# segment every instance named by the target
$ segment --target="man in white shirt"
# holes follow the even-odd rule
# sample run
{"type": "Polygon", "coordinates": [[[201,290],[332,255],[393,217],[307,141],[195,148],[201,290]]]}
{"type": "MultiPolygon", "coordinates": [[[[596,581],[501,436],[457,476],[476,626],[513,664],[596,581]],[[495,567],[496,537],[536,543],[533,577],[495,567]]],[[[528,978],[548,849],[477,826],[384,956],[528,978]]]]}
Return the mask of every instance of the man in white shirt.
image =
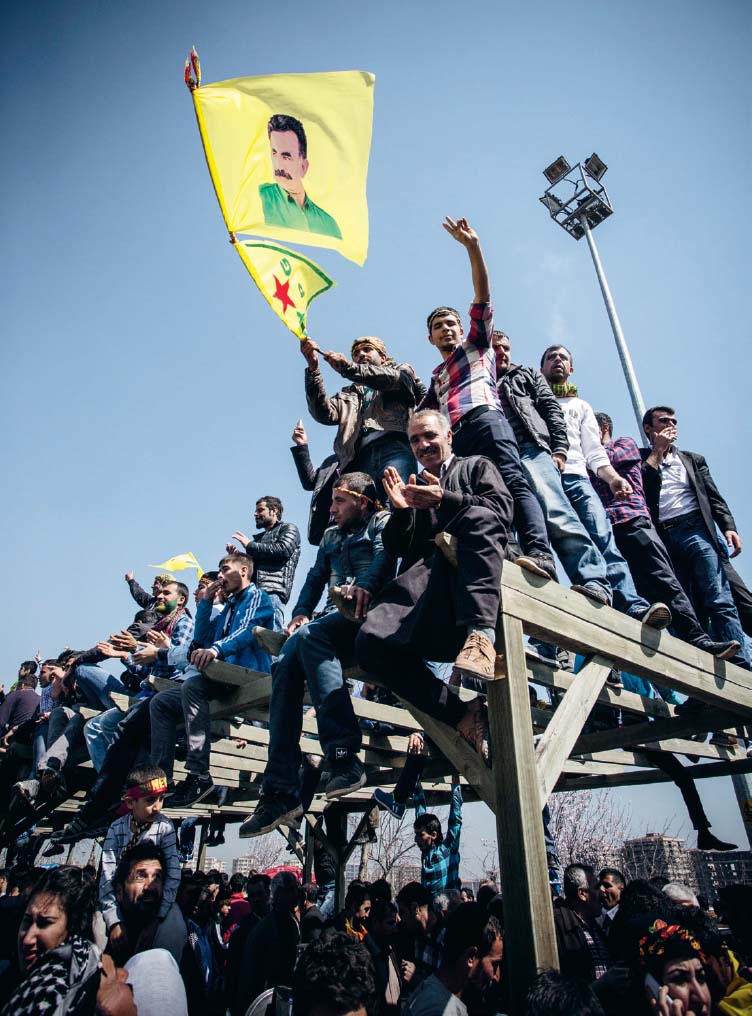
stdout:
{"type": "Polygon", "coordinates": [[[650,451],[645,450],[642,473],[647,504],[657,530],[669,553],[678,578],[691,600],[701,622],[712,630],[713,638],[725,641],[738,640],[743,648],[733,662],[750,669],[750,661],[738,605],[750,597],[749,591],[727,559],[741,554],[742,542],[729,507],[718,490],[703,455],[677,449],[677,417],[672,407],[656,406],[648,410],[643,419],[643,427],[651,445],[650,451]]]}
{"type": "MultiPolygon", "coordinates": [[[[608,484],[615,497],[628,496],[632,491],[631,485],[611,466],[608,456],[600,441],[600,431],[591,406],[577,396],[577,386],[568,381],[573,371],[572,355],[566,347],[554,344],[545,350],[541,359],[541,372],[548,382],[565,416],[569,448],[562,476],[564,490],[578,516],[607,563],[607,576],[613,591],[613,607],[651,627],[665,629],[671,622],[671,611],[662,603],[650,604],[638,595],[627,564],[618,550],[606,512],[588,477],[588,469],[608,484]]],[[[590,586],[583,586],[580,590],[599,602],[604,602],[590,586]]]]}

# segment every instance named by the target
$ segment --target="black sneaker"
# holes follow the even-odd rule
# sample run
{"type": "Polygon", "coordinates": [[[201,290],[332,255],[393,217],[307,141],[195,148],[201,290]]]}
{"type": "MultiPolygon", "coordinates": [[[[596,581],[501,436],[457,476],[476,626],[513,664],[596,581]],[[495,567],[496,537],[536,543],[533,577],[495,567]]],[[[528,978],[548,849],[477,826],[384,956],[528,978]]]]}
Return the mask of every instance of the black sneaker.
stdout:
{"type": "Polygon", "coordinates": [[[98,839],[106,834],[109,828],[110,822],[108,817],[89,819],[77,815],[63,829],[51,834],[50,841],[56,845],[73,844],[86,839],[98,839]]]}
{"type": "Polygon", "coordinates": [[[587,582],[583,584],[575,584],[571,586],[572,590],[577,592],[596,603],[602,605],[610,606],[612,602],[608,592],[601,585],[596,582],[587,582]]]}
{"type": "Polygon", "coordinates": [[[672,617],[670,609],[664,603],[658,602],[651,605],[646,612],[638,618],[642,624],[657,630],[667,628],[671,623],[672,617]]]}
{"type": "Polygon", "coordinates": [[[353,755],[338,761],[328,763],[328,779],[325,786],[325,794],[327,801],[344,796],[361,788],[366,783],[366,774],[363,766],[357,756],[353,755]]]}
{"type": "Polygon", "coordinates": [[[721,660],[726,661],[731,659],[739,653],[741,646],[737,640],[732,640],[724,642],[718,642],[710,640],[697,647],[721,660]]]}
{"type": "Polygon", "coordinates": [[[280,826],[296,819],[303,813],[302,805],[293,797],[274,794],[266,794],[261,797],[253,815],[246,819],[239,828],[239,836],[243,838],[250,838],[270,832],[280,826]]]}
{"type": "Polygon", "coordinates": [[[214,787],[211,775],[198,776],[194,774],[189,774],[184,781],[177,785],[174,793],[170,796],[168,807],[172,809],[179,808],[186,808],[201,801],[213,791],[214,787]]]}
{"type": "Polygon", "coordinates": [[[556,581],[557,575],[555,564],[551,555],[539,554],[524,555],[516,559],[516,564],[526,570],[540,577],[556,581]]]}

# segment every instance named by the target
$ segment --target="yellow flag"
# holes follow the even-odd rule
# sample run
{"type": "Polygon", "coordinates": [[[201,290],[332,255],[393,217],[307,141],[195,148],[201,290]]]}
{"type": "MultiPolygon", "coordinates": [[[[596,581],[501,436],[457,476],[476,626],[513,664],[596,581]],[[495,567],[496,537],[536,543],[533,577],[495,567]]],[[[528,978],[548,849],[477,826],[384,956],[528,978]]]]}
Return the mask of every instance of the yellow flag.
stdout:
{"type": "Polygon", "coordinates": [[[334,249],[360,265],[365,261],[368,245],[368,215],[366,197],[366,181],[372,129],[374,74],[358,71],[304,74],[287,74],[236,79],[192,88],[192,95],[207,162],[227,228],[232,233],[243,233],[334,249]]]}
{"type": "Polygon", "coordinates": [[[312,300],[321,293],[336,285],[318,265],[298,253],[280,246],[260,241],[239,241],[234,246],[246,267],[272,309],[292,332],[302,340],[307,336],[306,325],[307,308],[312,300]]]}
{"type": "Polygon", "coordinates": [[[177,555],[158,565],[149,565],[149,567],[171,571],[178,571],[196,568],[199,580],[204,573],[196,558],[192,552],[177,555]]]}

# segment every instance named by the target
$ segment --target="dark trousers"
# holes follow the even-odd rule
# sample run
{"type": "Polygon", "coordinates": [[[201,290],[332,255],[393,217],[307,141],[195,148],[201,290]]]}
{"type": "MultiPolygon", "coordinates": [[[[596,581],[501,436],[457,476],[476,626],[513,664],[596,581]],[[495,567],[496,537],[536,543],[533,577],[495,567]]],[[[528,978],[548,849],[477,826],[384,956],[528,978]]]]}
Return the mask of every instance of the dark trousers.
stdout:
{"type": "Polygon", "coordinates": [[[413,794],[427,762],[427,757],[423,755],[408,754],[395,786],[393,794],[394,800],[399,803],[406,803],[413,794]]]}
{"type": "Polygon", "coordinates": [[[682,796],[694,829],[698,831],[707,830],[711,824],[706,814],[694,781],[687,773],[687,769],[678,760],[675,755],[666,752],[650,749],[640,746],[637,750],[646,756],[652,764],[667,774],[678,788],[682,796]]]}
{"type": "Polygon", "coordinates": [[[752,593],[728,559],[723,562],[723,568],[730,585],[732,594],[744,632],[752,638],[752,593]]]}
{"type": "Polygon", "coordinates": [[[124,715],[117,728],[113,739],[107,751],[102,769],[91,789],[86,803],[82,809],[80,814],[88,821],[100,816],[120,799],[127,776],[135,764],[140,751],[148,748],[150,737],[150,698],[146,698],[133,705],[124,715]]]}
{"type": "Polygon", "coordinates": [[[453,438],[453,450],[458,456],[484,455],[496,465],[513,499],[514,507],[513,521],[524,554],[541,554],[551,556],[545,521],[539,501],[531,489],[527,474],[521,463],[518,447],[511,427],[501,411],[490,410],[460,426],[453,438]]]}
{"type": "Polygon", "coordinates": [[[676,575],[669,555],[650,519],[643,516],[613,525],[614,536],[618,548],[628,564],[638,593],[650,603],[658,601],[665,603],[671,610],[673,620],[670,629],[672,634],[692,645],[708,644],[709,636],[702,629],[691,603],[676,575]]]}

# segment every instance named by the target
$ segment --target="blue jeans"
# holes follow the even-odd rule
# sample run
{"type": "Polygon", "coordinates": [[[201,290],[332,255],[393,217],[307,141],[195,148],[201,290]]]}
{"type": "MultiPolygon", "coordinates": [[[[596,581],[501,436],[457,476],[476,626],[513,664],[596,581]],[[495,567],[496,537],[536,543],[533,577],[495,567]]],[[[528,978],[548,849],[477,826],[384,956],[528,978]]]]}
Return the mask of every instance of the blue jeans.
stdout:
{"type": "Polygon", "coordinates": [[[649,604],[637,593],[627,564],[617,548],[610,523],[600,500],[588,478],[573,474],[562,474],[563,489],[587,532],[605,560],[607,567],[607,577],[613,591],[613,605],[617,610],[639,619],[649,608],[649,604]]]}
{"type": "Polygon", "coordinates": [[[284,605],[277,593],[268,593],[274,609],[274,613],[273,630],[281,632],[285,628],[284,605]]]}
{"type": "Polygon", "coordinates": [[[36,726],[33,737],[32,744],[33,748],[32,763],[32,775],[36,774],[39,768],[39,762],[46,751],[49,726],[49,721],[44,721],[36,726]]]}
{"type": "Polygon", "coordinates": [[[113,704],[110,696],[112,692],[124,694],[127,690],[120,680],[98,665],[78,665],[75,670],[77,686],[84,696],[88,705],[93,708],[110,709],[113,704]]]}
{"type": "Polygon", "coordinates": [[[750,658],[747,650],[745,637],[720,555],[699,513],[695,511],[668,528],[661,526],[659,532],[674,565],[677,576],[701,619],[707,618],[714,638],[721,641],[738,640],[743,647],[734,662],[749,668],[750,658]]]}
{"type": "Polygon", "coordinates": [[[378,498],[385,507],[387,501],[383,487],[383,475],[386,467],[391,466],[395,468],[403,481],[407,482],[411,473],[415,473],[417,469],[416,461],[404,434],[387,432],[384,436],[374,440],[359,451],[347,467],[346,472],[361,471],[371,476],[376,485],[378,498]]]}
{"type": "Polygon", "coordinates": [[[277,662],[272,666],[272,692],[269,716],[270,743],[263,785],[265,793],[278,793],[297,797],[299,793],[300,740],[302,732],[303,700],[306,681],[316,713],[319,738],[325,755],[331,761],[357,753],[362,744],[361,733],[344,680],[342,666],[354,662],[353,646],[359,627],[334,610],[301,627],[285,643],[277,662]]]}
{"type": "Polygon", "coordinates": [[[611,597],[611,589],[607,576],[607,564],[580,520],[564,491],[562,476],[550,454],[532,444],[524,444],[520,450],[522,464],[530,480],[531,486],[543,509],[549,538],[570,581],[574,584],[592,583],[598,586],[611,597]]]}
{"type": "Polygon", "coordinates": [[[110,708],[87,721],[84,727],[84,736],[92,763],[97,772],[101,772],[107,750],[113,740],[118,725],[124,714],[117,708],[110,708]]]}

